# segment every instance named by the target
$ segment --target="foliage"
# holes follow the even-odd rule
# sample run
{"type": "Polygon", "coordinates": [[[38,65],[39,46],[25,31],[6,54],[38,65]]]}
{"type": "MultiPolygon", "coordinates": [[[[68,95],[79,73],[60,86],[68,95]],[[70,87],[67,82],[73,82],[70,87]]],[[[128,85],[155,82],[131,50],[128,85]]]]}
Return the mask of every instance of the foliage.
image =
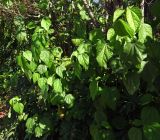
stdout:
{"type": "Polygon", "coordinates": [[[1,67],[0,74],[1,83],[0,84],[2,96],[0,102],[8,107],[2,108],[3,115],[0,119],[4,119],[3,127],[0,134],[0,139],[49,139],[72,140],[90,140],[158,140],[160,136],[159,132],[160,126],[159,94],[160,70],[159,63],[160,43],[158,34],[159,28],[159,19],[157,1],[152,1],[152,8],[145,13],[140,9],[140,1],[115,1],[110,3],[105,1],[67,0],[51,1],[47,0],[35,1],[22,1],[6,0],[0,3],[0,23],[2,27],[0,41],[1,46],[0,53],[0,63],[1,67]]]}

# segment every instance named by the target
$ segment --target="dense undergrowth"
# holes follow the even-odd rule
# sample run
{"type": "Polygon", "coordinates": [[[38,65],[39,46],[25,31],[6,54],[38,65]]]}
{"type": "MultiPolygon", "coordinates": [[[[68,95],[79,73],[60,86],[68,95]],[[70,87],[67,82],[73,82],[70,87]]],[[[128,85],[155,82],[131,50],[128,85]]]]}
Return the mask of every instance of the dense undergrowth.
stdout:
{"type": "Polygon", "coordinates": [[[152,1],[126,0],[102,1],[82,0],[59,0],[55,1],[43,0],[4,0],[0,2],[0,109],[0,139],[9,140],[32,140],[36,139],[49,140],[146,140],[159,140],[160,136],[160,111],[159,107],[160,103],[160,54],[159,25],[160,19],[159,10],[160,2],[157,0],[152,1]]]}

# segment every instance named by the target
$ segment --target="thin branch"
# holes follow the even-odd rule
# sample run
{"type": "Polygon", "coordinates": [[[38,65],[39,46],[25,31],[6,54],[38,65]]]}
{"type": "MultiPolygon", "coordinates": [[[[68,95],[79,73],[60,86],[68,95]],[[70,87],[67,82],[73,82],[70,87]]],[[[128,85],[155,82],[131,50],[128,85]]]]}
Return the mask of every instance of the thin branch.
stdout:
{"type": "Polygon", "coordinates": [[[87,11],[89,15],[92,20],[94,25],[97,26],[97,23],[96,18],[95,18],[93,13],[89,5],[88,0],[82,0],[87,11]]]}
{"type": "Polygon", "coordinates": [[[140,4],[142,12],[142,19],[144,22],[144,10],[145,4],[145,0],[142,0],[141,4],[140,4]]]}

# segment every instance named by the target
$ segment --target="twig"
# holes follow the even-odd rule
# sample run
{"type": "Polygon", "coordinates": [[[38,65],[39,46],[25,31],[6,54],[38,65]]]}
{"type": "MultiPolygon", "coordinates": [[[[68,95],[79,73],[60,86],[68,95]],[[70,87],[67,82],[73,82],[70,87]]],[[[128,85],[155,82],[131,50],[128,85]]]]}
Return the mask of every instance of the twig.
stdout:
{"type": "Polygon", "coordinates": [[[98,24],[91,9],[89,5],[88,0],[83,0],[84,5],[89,15],[92,20],[94,25],[97,26],[98,24]]]}
{"type": "Polygon", "coordinates": [[[144,21],[144,12],[145,0],[142,0],[141,4],[140,4],[142,12],[142,21],[144,21]]]}

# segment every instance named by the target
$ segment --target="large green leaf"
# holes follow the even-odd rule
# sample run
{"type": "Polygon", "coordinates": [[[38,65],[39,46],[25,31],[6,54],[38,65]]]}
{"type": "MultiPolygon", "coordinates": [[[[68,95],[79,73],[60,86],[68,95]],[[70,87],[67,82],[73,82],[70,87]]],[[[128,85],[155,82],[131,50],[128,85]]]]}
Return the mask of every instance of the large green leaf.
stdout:
{"type": "Polygon", "coordinates": [[[84,42],[84,39],[80,38],[74,38],[73,40],[72,38],[72,43],[76,46],[78,46],[84,42]]]}
{"type": "Polygon", "coordinates": [[[111,41],[115,36],[115,32],[113,28],[110,28],[107,33],[107,40],[111,41]]]}
{"type": "Polygon", "coordinates": [[[53,85],[53,80],[54,80],[53,76],[50,76],[47,80],[47,84],[51,86],[53,85]]]}
{"type": "Polygon", "coordinates": [[[143,108],[141,112],[141,118],[144,125],[149,125],[155,122],[160,122],[160,115],[157,109],[151,106],[147,106],[143,108]]]}
{"type": "Polygon", "coordinates": [[[122,14],[126,11],[122,9],[117,9],[114,13],[113,18],[113,22],[115,22],[121,15],[122,17],[122,14]]]}
{"type": "Polygon", "coordinates": [[[144,60],[146,57],[146,53],[145,55],[146,46],[145,48],[144,44],[138,42],[136,43],[127,43],[124,45],[123,52],[123,57],[124,61],[127,61],[132,64],[137,65],[141,64],[142,60],[144,60]]]}
{"type": "Polygon", "coordinates": [[[38,85],[43,91],[46,87],[46,82],[47,82],[46,78],[39,78],[38,81],[38,85]]]}
{"type": "Polygon", "coordinates": [[[120,19],[114,23],[114,29],[117,34],[117,35],[122,36],[127,36],[133,38],[134,36],[134,30],[130,27],[128,23],[121,19],[120,19]]]}
{"type": "Polygon", "coordinates": [[[63,78],[63,72],[67,69],[62,65],[61,65],[57,67],[56,70],[56,74],[62,78],[63,78]]]}
{"type": "Polygon", "coordinates": [[[40,77],[40,74],[38,73],[34,73],[33,76],[33,83],[36,83],[40,77]]]}
{"type": "Polygon", "coordinates": [[[72,54],[72,56],[73,56],[77,57],[79,64],[83,66],[85,70],[87,70],[89,66],[89,58],[90,48],[90,44],[88,43],[85,43],[81,44],[78,48],[76,52],[75,50],[72,54]]]}
{"type": "Polygon", "coordinates": [[[90,43],[86,43],[88,42],[84,43],[80,44],[80,45],[77,50],[77,51],[79,54],[88,53],[90,52],[91,47],[90,43]]]}
{"type": "Polygon", "coordinates": [[[87,70],[89,65],[89,58],[88,54],[84,53],[85,54],[79,54],[77,58],[78,58],[79,63],[87,70]]]}
{"type": "Polygon", "coordinates": [[[60,79],[55,79],[53,83],[53,87],[55,92],[58,93],[62,93],[63,89],[62,91],[62,84],[60,79]]]}
{"type": "Polygon", "coordinates": [[[126,74],[123,80],[123,82],[129,94],[132,95],[137,91],[140,85],[140,78],[138,74],[134,72],[128,72],[130,73],[126,74]]]}
{"type": "Polygon", "coordinates": [[[43,18],[41,22],[41,25],[44,29],[48,31],[51,25],[51,23],[50,19],[46,18],[47,19],[43,18]]]}
{"type": "Polygon", "coordinates": [[[40,54],[40,59],[47,65],[49,65],[50,59],[50,52],[46,50],[42,50],[40,54]]]}
{"type": "Polygon", "coordinates": [[[37,71],[41,74],[45,73],[47,70],[47,66],[45,65],[40,65],[37,67],[37,71]]]}
{"type": "Polygon", "coordinates": [[[139,8],[135,8],[127,7],[126,13],[126,17],[127,21],[132,29],[136,32],[140,25],[142,16],[141,17],[141,12],[139,8]]]}
{"type": "Polygon", "coordinates": [[[24,109],[24,105],[22,103],[16,102],[18,103],[13,104],[13,107],[14,111],[20,114],[22,114],[24,109]]]}
{"type": "Polygon", "coordinates": [[[23,51],[23,55],[28,61],[32,61],[32,52],[28,50],[24,52],[23,51]]]}
{"type": "Polygon", "coordinates": [[[133,127],[128,131],[128,134],[129,140],[142,140],[142,133],[141,129],[133,127]]]}
{"type": "Polygon", "coordinates": [[[109,46],[104,42],[106,41],[103,41],[99,40],[96,46],[97,51],[97,55],[96,59],[98,63],[101,67],[107,68],[107,61],[112,57],[112,53],[109,48],[109,46]]]}
{"type": "Polygon", "coordinates": [[[33,61],[32,60],[28,66],[29,70],[31,70],[33,73],[37,67],[37,64],[33,61]]]}
{"type": "Polygon", "coordinates": [[[139,39],[138,40],[143,43],[146,41],[147,37],[152,38],[152,28],[149,24],[141,23],[138,35],[139,39]]]}
{"type": "Polygon", "coordinates": [[[66,98],[64,99],[66,103],[67,103],[69,107],[72,107],[74,105],[74,101],[75,99],[73,95],[72,94],[68,94],[64,97],[66,98]]]}

